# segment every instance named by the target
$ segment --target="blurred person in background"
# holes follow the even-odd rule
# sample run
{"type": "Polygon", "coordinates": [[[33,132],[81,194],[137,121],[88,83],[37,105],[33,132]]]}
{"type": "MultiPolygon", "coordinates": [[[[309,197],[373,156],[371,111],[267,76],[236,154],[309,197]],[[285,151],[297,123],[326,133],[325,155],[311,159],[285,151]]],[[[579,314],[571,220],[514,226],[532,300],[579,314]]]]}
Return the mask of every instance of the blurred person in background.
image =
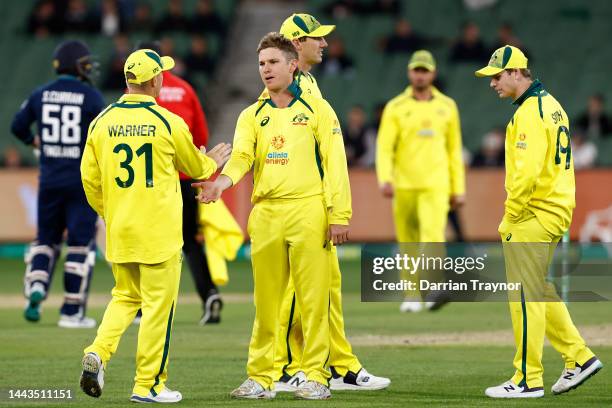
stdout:
{"type": "Polygon", "coordinates": [[[609,115],[605,112],[605,100],[603,95],[599,93],[590,96],[588,100],[587,110],[581,113],[575,121],[576,126],[584,130],[588,139],[596,140],[600,138],[612,136],[612,120],[609,115]]]}
{"type": "Polygon", "coordinates": [[[346,53],[344,43],[340,37],[332,37],[328,43],[328,50],[326,58],[319,64],[318,71],[323,76],[336,76],[341,75],[347,77],[354,76],[354,64],[352,59],[346,53]]]}
{"type": "Polygon", "coordinates": [[[597,146],[590,140],[586,136],[585,130],[578,127],[575,128],[571,137],[571,149],[574,162],[574,168],[577,170],[582,169],[586,169],[594,167],[597,159],[598,151],[597,146]]]}
{"type": "Polygon", "coordinates": [[[471,167],[502,167],[504,164],[504,146],[505,136],[502,129],[496,128],[484,135],[479,151],[475,154],[471,161],[471,167]]]}
{"type": "Polygon", "coordinates": [[[455,42],[450,51],[450,60],[453,62],[479,62],[483,59],[486,59],[489,54],[488,48],[485,45],[480,36],[480,29],[474,22],[468,21],[462,25],[460,37],[455,42]]]}
{"type": "Polygon", "coordinates": [[[126,20],[124,15],[122,14],[117,0],[102,0],[100,7],[93,15],[92,22],[92,30],[108,37],[113,37],[126,31],[126,20]]]}
{"type": "Polygon", "coordinates": [[[63,18],[66,31],[85,33],[91,31],[91,26],[90,13],[84,0],[69,0],[67,8],[63,18]]]}
{"type": "Polygon", "coordinates": [[[528,51],[524,47],[520,39],[516,35],[513,28],[512,24],[508,22],[504,22],[498,27],[496,43],[495,42],[494,46],[491,51],[492,52],[501,47],[505,45],[511,45],[524,50],[524,54],[529,58],[530,56],[528,51]]]}
{"type": "Polygon", "coordinates": [[[88,46],[81,41],[65,41],[56,48],[53,55],[53,66],[58,76],[56,80],[35,90],[22,105],[12,122],[11,131],[25,144],[40,148],[40,167],[36,241],[32,243],[25,257],[27,266],[24,281],[24,292],[29,301],[23,315],[27,321],[36,322],[40,320],[42,303],[47,297],[55,266],[59,257],[65,230],[67,230],[67,246],[64,267],[64,301],[61,307],[58,325],[65,328],[94,328],[97,321],[85,316],[89,286],[96,255],[95,234],[97,216],[87,202],[80,178],[80,163],[90,123],[105,106],[101,93],[89,84],[93,67],[88,46]],[[35,122],[37,126],[37,135],[32,134],[31,125],[35,122]]]}
{"type": "Polygon", "coordinates": [[[27,32],[32,35],[38,38],[44,38],[50,35],[60,34],[63,30],[61,11],[57,9],[56,5],[53,0],[40,0],[35,5],[28,19],[27,26],[27,32]]]}
{"type": "Polygon", "coordinates": [[[137,32],[150,31],[154,25],[151,5],[147,2],[141,1],[136,4],[133,17],[129,24],[129,28],[130,32],[137,32]]]}
{"type": "Polygon", "coordinates": [[[182,0],[169,0],[167,9],[165,13],[156,24],[155,33],[160,34],[166,32],[183,32],[188,30],[189,24],[187,17],[184,14],[182,0]]]}
{"type": "Polygon", "coordinates": [[[366,122],[366,115],[363,107],[359,105],[354,105],[348,112],[346,122],[342,125],[346,155],[349,167],[363,167],[363,163],[362,160],[366,152],[366,133],[367,129],[366,122]]]}
{"type": "MultiPolygon", "coordinates": [[[[398,243],[436,243],[445,242],[445,233],[449,208],[456,209],[465,203],[465,181],[459,113],[455,101],[432,86],[436,73],[436,61],[428,50],[418,50],[411,56],[407,69],[410,85],[405,91],[388,102],[384,110],[379,130],[376,157],[376,169],[380,190],[383,196],[393,200],[393,213],[398,243]]],[[[423,302],[416,296],[423,297],[419,292],[412,291],[400,307],[401,312],[418,312],[423,310],[423,302]]],[[[441,298],[426,298],[426,307],[430,310],[436,310],[448,301],[441,298]]]]}
{"type": "Polygon", "coordinates": [[[383,48],[385,54],[399,54],[397,53],[409,54],[423,47],[427,43],[427,39],[414,31],[409,21],[403,18],[396,20],[393,34],[387,37],[382,40],[383,48]]]}
{"type": "Polygon", "coordinates": [[[130,45],[129,38],[124,34],[118,34],[113,39],[114,50],[113,50],[110,63],[108,65],[108,69],[103,80],[102,88],[108,90],[121,90],[125,89],[125,81],[123,71],[123,67],[125,60],[130,53],[130,45]]]}
{"type": "Polygon", "coordinates": [[[222,37],[225,33],[227,28],[225,23],[214,8],[214,2],[211,0],[198,0],[193,17],[191,18],[190,25],[191,31],[195,33],[214,33],[222,37]]]}
{"type": "Polygon", "coordinates": [[[210,55],[208,49],[208,44],[205,38],[200,35],[193,35],[191,39],[191,44],[189,52],[185,58],[186,78],[192,78],[194,74],[201,73],[206,74],[208,78],[212,77],[214,71],[215,63],[214,59],[210,55]]]}

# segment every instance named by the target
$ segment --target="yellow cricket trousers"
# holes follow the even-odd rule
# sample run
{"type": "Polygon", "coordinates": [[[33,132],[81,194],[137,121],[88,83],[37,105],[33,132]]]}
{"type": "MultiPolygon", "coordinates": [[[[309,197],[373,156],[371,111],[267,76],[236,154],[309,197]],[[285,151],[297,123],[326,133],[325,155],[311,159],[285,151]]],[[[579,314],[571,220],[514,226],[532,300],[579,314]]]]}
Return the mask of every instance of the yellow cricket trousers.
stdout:
{"type": "Polygon", "coordinates": [[[449,205],[449,195],[447,191],[429,190],[405,190],[399,189],[394,191],[393,206],[393,210],[397,241],[400,242],[445,242],[445,232],[448,215],[449,205]]]}
{"type": "Polygon", "coordinates": [[[157,264],[122,263],[112,265],[112,270],[116,284],[112,291],[112,299],[107,307],[93,344],[85,349],[85,353],[94,352],[98,354],[105,365],[116,351],[122,335],[132,322],[138,310],[142,308],[142,316],[139,328],[136,362],[136,373],[133,393],[144,397],[151,392],[154,396],[163,389],[167,378],[167,373],[170,337],[174,313],[179,289],[182,256],[179,252],[167,261],[157,264]]]}
{"type": "Polygon", "coordinates": [[[574,368],[576,363],[583,364],[595,355],[586,345],[572,321],[567,308],[557,294],[554,285],[546,280],[549,265],[560,237],[552,235],[544,229],[532,213],[525,220],[514,224],[503,221],[499,228],[502,240],[506,274],[509,282],[521,282],[521,294],[510,295],[509,304],[514,335],[517,350],[513,361],[516,371],[512,379],[514,383],[531,388],[543,387],[543,375],[542,357],[545,334],[553,346],[563,357],[566,368],[574,368]]]}
{"type": "MultiPolygon", "coordinates": [[[[445,233],[449,208],[449,194],[444,190],[418,189],[398,189],[394,191],[393,210],[397,241],[401,243],[430,243],[445,242],[445,233]]],[[[428,271],[424,275],[422,270],[411,274],[404,270],[401,274],[401,278],[415,283],[417,289],[405,292],[406,300],[418,301],[427,293],[421,293],[418,281],[424,279],[436,281],[441,281],[442,277],[438,271],[428,271]]],[[[407,255],[414,256],[420,256],[424,251],[411,245],[400,247],[400,251],[407,249],[407,255]]],[[[434,253],[428,253],[429,256],[444,256],[444,254],[434,253]]],[[[438,247],[428,247],[429,251],[442,249],[438,247]]]]}
{"type": "Polygon", "coordinates": [[[266,388],[271,389],[275,380],[274,365],[277,341],[280,334],[280,309],[289,278],[294,282],[296,307],[301,311],[301,319],[304,342],[302,368],[309,380],[327,384],[330,374],[326,367],[330,352],[329,329],[330,282],[329,261],[329,245],[326,240],[328,226],[327,215],[322,195],[299,199],[285,199],[265,200],[257,203],[250,214],[248,228],[251,241],[251,254],[254,282],[255,319],[249,348],[247,375],[266,388]]]}
{"type": "MultiPolygon", "coordinates": [[[[275,362],[275,381],[285,374],[291,376],[302,369],[302,359],[303,337],[300,311],[296,304],[293,283],[290,278],[282,303],[280,316],[280,335],[277,339],[275,362]]],[[[340,375],[345,376],[348,371],[356,373],[363,367],[353,352],[345,333],[342,307],[341,282],[341,274],[336,247],[333,247],[329,254],[331,271],[330,313],[329,321],[330,329],[330,352],[329,363],[340,375]]]]}

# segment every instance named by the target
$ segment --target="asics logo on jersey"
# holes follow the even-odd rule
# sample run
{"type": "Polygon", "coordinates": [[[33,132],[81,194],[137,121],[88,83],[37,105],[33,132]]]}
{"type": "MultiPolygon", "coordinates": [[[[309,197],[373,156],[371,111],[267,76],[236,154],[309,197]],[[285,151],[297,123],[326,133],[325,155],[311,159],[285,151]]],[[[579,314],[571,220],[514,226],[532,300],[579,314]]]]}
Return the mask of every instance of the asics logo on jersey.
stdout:
{"type": "Polygon", "coordinates": [[[506,240],[506,241],[510,241],[512,237],[512,234],[511,233],[507,235],[506,240]]]}
{"type": "Polygon", "coordinates": [[[267,125],[270,119],[270,117],[269,116],[265,116],[260,123],[260,126],[263,127],[267,125]]]}
{"type": "Polygon", "coordinates": [[[128,70],[132,69],[135,65],[135,63],[130,64],[127,68],[128,68],[128,70]]]}

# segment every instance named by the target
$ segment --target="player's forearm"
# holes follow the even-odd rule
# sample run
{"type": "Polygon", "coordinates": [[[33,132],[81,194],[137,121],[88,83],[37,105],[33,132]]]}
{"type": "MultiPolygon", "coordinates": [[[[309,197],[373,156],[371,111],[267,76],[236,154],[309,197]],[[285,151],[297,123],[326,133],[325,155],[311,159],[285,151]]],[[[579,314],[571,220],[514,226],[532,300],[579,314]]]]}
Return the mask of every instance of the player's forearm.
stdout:
{"type": "Polygon", "coordinates": [[[215,185],[219,187],[221,191],[222,192],[233,186],[233,182],[231,178],[223,174],[221,174],[215,181],[215,185]]]}
{"type": "Polygon", "coordinates": [[[226,177],[230,180],[232,184],[230,186],[238,183],[251,168],[253,162],[251,156],[247,154],[236,152],[234,151],[230,159],[223,168],[222,175],[226,177]]]}

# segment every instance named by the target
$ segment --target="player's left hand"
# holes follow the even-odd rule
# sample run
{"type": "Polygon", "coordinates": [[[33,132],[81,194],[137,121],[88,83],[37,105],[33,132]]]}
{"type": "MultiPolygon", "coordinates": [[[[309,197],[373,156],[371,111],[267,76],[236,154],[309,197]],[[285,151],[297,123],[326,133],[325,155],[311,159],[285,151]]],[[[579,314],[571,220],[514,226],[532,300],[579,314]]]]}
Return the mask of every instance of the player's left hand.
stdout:
{"type": "Polygon", "coordinates": [[[465,195],[452,195],[450,198],[450,208],[454,210],[459,208],[465,204],[466,200],[465,195]]]}
{"type": "Polygon", "coordinates": [[[349,225],[330,224],[329,226],[327,239],[332,241],[333,245],[341,245],[349,240],[349,225]]]}

